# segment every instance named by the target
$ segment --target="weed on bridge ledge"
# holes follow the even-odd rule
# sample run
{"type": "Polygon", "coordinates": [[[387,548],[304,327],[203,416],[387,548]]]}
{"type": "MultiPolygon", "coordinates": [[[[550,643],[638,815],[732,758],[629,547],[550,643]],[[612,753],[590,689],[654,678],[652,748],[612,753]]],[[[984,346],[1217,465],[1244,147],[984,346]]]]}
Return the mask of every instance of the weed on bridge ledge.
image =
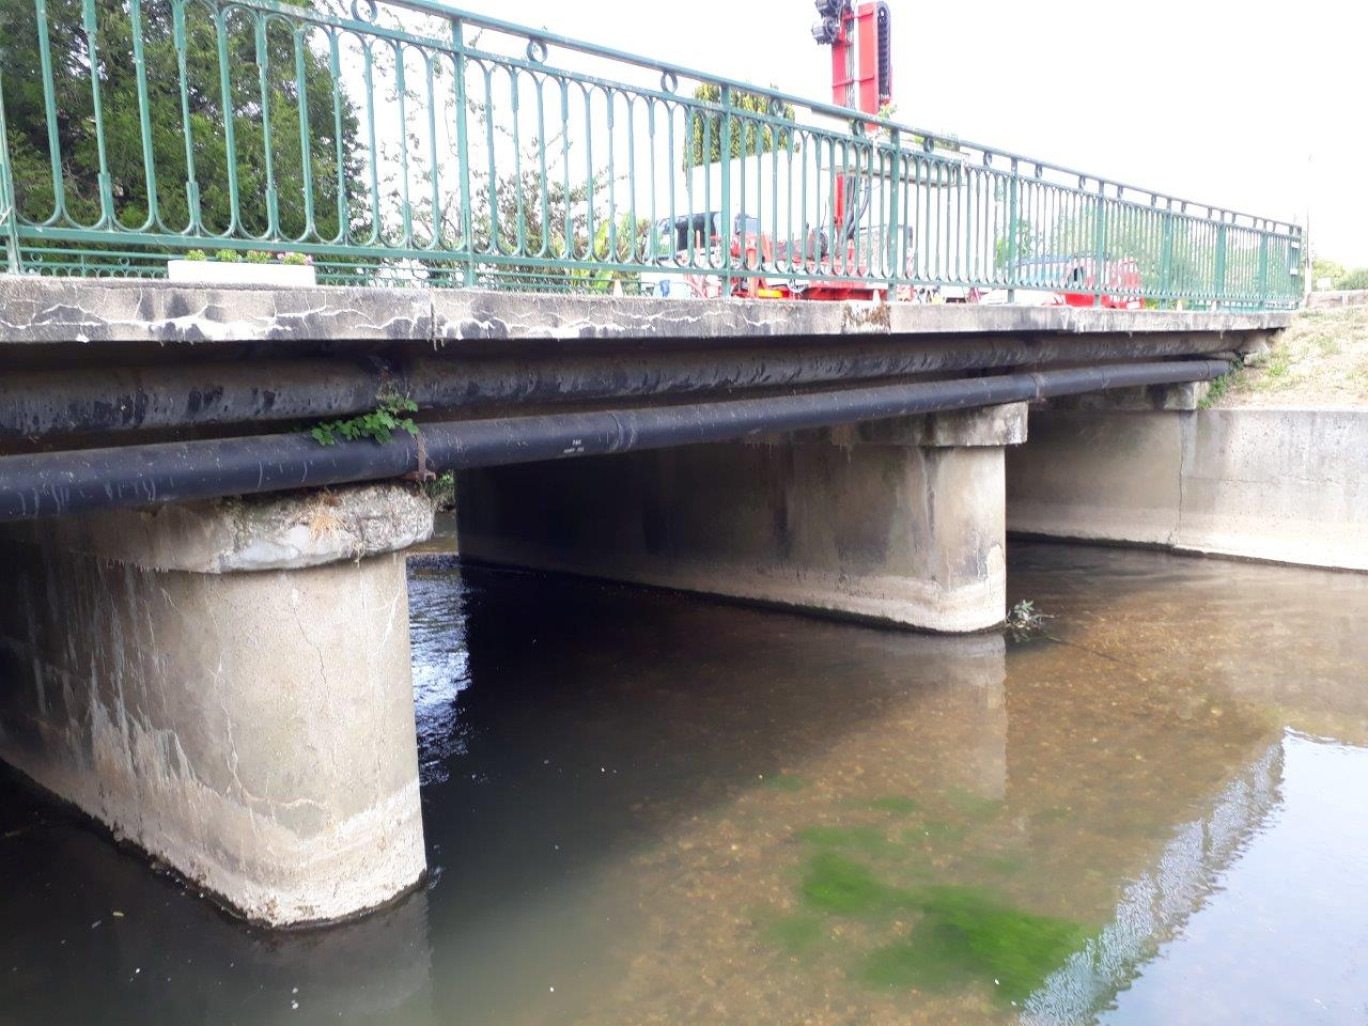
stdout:
{"type": "Polygon", "coordinates": [[[418,404],[412,399],[397,395],[379,396],[379,402],[375,410],[346,419],[320,423],[310,429],[310,434],[321,446],[332,446],[340,440],[353,441],[364,439],[371,439],[382,444],[390,442],[397,431],[404,431],[414,436],[418,436],[418,427],[410,415],[418,411],[418,404]]]}

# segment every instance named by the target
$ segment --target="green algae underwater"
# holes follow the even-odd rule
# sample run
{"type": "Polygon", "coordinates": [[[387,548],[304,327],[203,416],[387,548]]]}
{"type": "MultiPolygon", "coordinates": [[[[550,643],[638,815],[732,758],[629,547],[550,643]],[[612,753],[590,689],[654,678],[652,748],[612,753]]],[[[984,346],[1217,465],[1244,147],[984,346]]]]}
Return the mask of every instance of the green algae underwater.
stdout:
{"type": "MultiPolygon", "coordinates": [[[[859,950],[844,952],[851,978],[873,987],[949,992],[980,986],[1002,1004],[1020,1004],[1098,932],[1095,928],[1064,918],[1041,915],[1018,908],[990,887],[971,884],[934,882],[935,872],[922,849],[910,843],[910,837],[960,840],[969,828],[963,824],[928,819],[920,828],[893,833],[871,825],[807,827],[795,837],[812,852],[803,863],[796,894],[803,911],[762,919],[762,940],[790,955],[802,956],[835,936],[850,938],[853,932],[832,927],[844,921],[858,921],[865,929],[854,933],[873,939],[859,950]],[[890,883],[861,858],[890,865],[907,884],[890,883]]],[[[868,802],[867,809],[906,815],[920,807],[908,798],[868,802]]],[[[984,856],[979,863],[1010,874],[1012,861],[984,856]]],[[[993,810],[987,804],[959,810],[967,818],[981,820],[993,810]]]]}

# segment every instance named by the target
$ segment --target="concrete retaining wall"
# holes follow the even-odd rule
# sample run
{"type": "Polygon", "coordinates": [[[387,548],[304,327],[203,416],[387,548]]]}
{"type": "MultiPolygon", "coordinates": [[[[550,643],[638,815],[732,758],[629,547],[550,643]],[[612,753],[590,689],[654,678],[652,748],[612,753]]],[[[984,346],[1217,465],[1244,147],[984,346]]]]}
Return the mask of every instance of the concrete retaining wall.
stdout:
{"type": "Polygon", "coordinates": [[[1352,306],[1363,306],[1368,305],[1368,290],[1340,290],[1336,291],[1315,292],[1311,293],[1307,300],[1307,308],[1312,309],[1329,309],[1352,306]]]}
{"type": "Polygon", "coordinates": [[[1368,570],[1368,410],[1308,410],[1240,409],[1146,412],[1104,412],[1044,409],[1031,413],[1029,442],[1009,453],[1007,472],[1007,530],[1063,538],[1150,544],[1177,550],[1345,569],[1368,570]]]}

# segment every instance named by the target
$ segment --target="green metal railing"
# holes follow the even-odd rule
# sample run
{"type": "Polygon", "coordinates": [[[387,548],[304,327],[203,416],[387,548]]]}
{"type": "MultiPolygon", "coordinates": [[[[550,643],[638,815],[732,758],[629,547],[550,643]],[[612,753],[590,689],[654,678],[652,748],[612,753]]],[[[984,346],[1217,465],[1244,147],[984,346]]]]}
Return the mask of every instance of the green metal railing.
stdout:
{"type": "Polygon", "coordinates": [[[1292,308],[1302,297],[1302,234],[1298,226],[1171,197],[1000,150],[419,0],[7,0],[0,12],[0,233],[10,271],[161,277],[168,261],[194,251],[306,253],[326,283],[441,285],[587,291],[793,294],[832,284],[904,298],[1065,291],[1108,305],[1292,308]]]}

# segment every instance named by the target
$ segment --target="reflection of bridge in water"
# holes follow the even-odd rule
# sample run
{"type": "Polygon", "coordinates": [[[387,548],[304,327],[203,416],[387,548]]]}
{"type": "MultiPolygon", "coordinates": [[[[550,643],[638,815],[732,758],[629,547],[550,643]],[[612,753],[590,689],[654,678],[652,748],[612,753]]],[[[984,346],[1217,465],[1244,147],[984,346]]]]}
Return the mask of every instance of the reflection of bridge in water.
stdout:
{"type": "Polygon", "coordinates": [[[1280,739],[1224,787],[1216,798],[1209,813],[1178,828],[1155,866],[1125,887],[1111,923],[1051,975],[1027,1001],[1021,1023],[1036,1026],[1088,1022],[1138,976],[1142,966],[1156,956],[1161,945],[1177,936],[1215,891],[1220,877],[1231,867],[1280,802],[1284,745],[1280,739]]]}

